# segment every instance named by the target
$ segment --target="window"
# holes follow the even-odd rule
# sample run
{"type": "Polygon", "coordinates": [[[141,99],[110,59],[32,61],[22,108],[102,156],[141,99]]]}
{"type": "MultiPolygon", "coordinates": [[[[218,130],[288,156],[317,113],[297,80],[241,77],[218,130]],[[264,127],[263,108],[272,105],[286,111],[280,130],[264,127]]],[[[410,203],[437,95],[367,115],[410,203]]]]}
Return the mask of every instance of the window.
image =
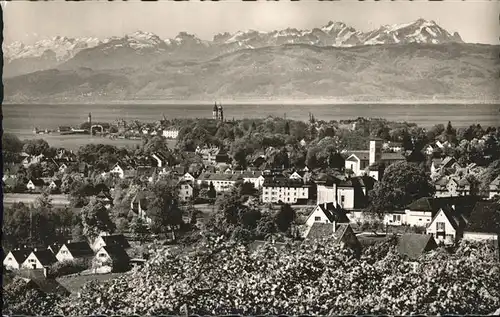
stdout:
{"type": "Polygon", "coordinates": [[[61,252],[62,254],[66,254],[69,253],[65,250],[62,250],[61,252]]]}
{"type": "Polygon", "coordinates": [[[437,230],[445,230],[445,223],[443,222],[437,222],[436,225],[437,230]]]}
{"type": "Polygon", "coordinates": [[[344,203],[345,201],[345,196],[343,195],[341,195],[341,202],[344,203]]]}
{"type": "Polygon", "coordinates": [[[317,216],[315,217],[315,221],[321,221],[321,217],[317,216]]]}
{"type": "Polygon", "coordinates": [[[102,253],[98,255],[100,256],[98,257],[104,257],[107,255],[103,253],[102,253]]]}
{"type": "Polygon", "coordinates": [[[393,220],[394,222],[398,222],[401,221],[401,215],[393,215],[393,220]]]}
{"type": "Polygon", "coordinates": [[[452,240],[450,241],[454,240],[454,235],[452,234],[446,234],[446,240],[452,240]]]}

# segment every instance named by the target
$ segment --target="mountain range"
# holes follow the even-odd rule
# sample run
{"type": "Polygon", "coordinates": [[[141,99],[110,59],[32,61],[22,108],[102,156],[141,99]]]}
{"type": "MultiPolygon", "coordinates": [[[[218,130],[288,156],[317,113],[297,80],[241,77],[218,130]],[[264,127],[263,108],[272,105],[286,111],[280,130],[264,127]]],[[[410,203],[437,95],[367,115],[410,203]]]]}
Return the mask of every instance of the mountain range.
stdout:
{"type": "Polygon", "coordinates": [[[192,34],[181,32],[173,39],[162,39],[153,33],[138,31],[122,37],[113,37],[106,39],[57,37],[30,45],[15,43],[4,45],[4,80],[7,102],[31,102],[35,100],[60,101],[158,99],[255,98],[320,98],[343,97],[367,99],[408,98],[464,98],[497,97],[496,89],[491,87],[498,82],[498,47],[494,46],[464,43],[459,34],[449,32],[432,21],[420,19],[411,23],[384,26],[369,32],[361,32],[341,22],[330,22],[322,27],[309,30],[287,29],[268,32],[252,30],[218,34],[210,41],[202,40],[192,34]]]}

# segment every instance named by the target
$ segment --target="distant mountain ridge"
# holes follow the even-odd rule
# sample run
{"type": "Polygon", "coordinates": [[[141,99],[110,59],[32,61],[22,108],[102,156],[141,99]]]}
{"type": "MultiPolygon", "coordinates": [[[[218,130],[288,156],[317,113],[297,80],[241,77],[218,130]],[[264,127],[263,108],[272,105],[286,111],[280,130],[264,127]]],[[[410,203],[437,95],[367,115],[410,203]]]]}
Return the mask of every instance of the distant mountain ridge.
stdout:
{"type": "Polygon", "coordinates": [[[150,54],[151,47],[143,46],[137,50],[114,43],[109,49],[113,48],[113,54],[106,55],[97,47],[81,51],[61,67],[4,79],[5,91],[5,102],[10,103],[93,102],[147,100],[240,100],[263,99],[331,99],[377,101],[398,100],[500,100],[500,74],[499,46],[459,43],[437,44],[404,44],[370,45],[347,47],[321,47],[305,44],[289,44],[251,49],[244,49],[204,59],[183,59],[173,53],[179,59],[162,59],[158,53],[150,54]]]}
{"type": "Polygon", "coordinates": [[[456,32],[452,34],[438,25],[433,21],[419,19],[410,23],[382,26],[377,29],[367,32],[358,31],[342,22],[329,22],[324,26],[310,30],[301,30],[290,28],[268,32],[251,30],[216,34],[211,41],[205,41],[192,34],[181,32],[175,37],[171,39],[162,39],[158,36],[149,32],[137,31],[122,37],[113,37],[102,40],[95,38],[78,38],[56,37],[36,42],[32,45],[26,45],[19,42],[3,45],[5,62],[4,71],[4,76],[9,77],[55,67],[67,62],[76,57],[76,61],[71,62],[66,67],[72,67],[78,64],[85,67],[102,68],[100,64],[112,66],[122,61],[120,57],[114,62],[110,55],[115,54],[132,56],[125,59],[132,64],[136,63],[134,59],[151,56],[143,59],[153,62],[166,57],[175,60],[210,58],[226,53],[230,53],[242,49],[251,49],[288,44],[304,44],[318,46],[348,47],[366,45],[419,43],[428,44],[463,43],[460,35],[456,32]],[[92,61],[93,56],[107,55],[106,62],[92,61]]]}

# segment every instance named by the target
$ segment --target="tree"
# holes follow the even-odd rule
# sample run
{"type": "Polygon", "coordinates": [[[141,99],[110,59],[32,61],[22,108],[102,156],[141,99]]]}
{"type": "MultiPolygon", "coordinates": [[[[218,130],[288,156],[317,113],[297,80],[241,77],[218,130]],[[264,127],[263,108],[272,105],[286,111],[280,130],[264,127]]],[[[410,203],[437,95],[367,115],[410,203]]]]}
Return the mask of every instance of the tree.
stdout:
{"type": "Polygon", "coordinates": [[[150,204],[148,210],[149,217],[152,221],[151,228],[153,232],[166,234],[170,232],[174,233],[183,223],[182,216],[182,212],[179,207],[178,196],[177,198],[178,192],[174,184],[162,180],[153,185],[151,189],[151,193],[150,204]]]}
{"type": "Polygon", "coordinates": [[[108,212],[104,205],[94,197],[90,199],[89,203],[82,208],[80,212],[81,221],[83,229],[83,234],[92,241],[96,238],[103,232],[111,233],[115,231],[116,226],[111,220],[108,212]]]}
{"type": "Polygon", "coordinates": [[[294,209],[288,204],[283,204],[280,209],[275,218],[276,227],[282,232],[287,232],[290,228],[292,223],[295,219],[296,217],[296,213],[294,209]]]}
{"type": "Polygon", "coordinates": [[[210,181],[208,192],[207,194],[209,199],[215,199],[217,194],[215,188],[212,181],[211,183],[210,181]]]}
{"type": "Polygon", "coordinates": [[[23,147],[23,143],[17,136],[17,135],[10,133],[3,133],[2,136],[2,152],[7,152],[18,153],[22,151],[23,147]]]}
{"type": "Polygon", "coordinates": [[[432,196],[435,190],[431,183],[429,178],[424,169],[413,163],[404,162],[400,162],[388,166],[384,173],[382,180],[375,185],[373,190],[369,193],[370,201],[369,210],[376,213],[381,216],[386,212],[399,208],[403,208],[412,202],[422,197],[432,196]]]}
{"type": "Polygon", "coordinates": [[[288,121],[285,122],[284,130],[284,134],[289,135],[290,135],[290,126],[288,121]]]}
{"type": "Polygon", "coordinates": [[[410,135],[406,129],[404,131],[403,129],[402,144],[403,148],[405,151],[409,151],[413,150],[414,147],[411,136],[410,135]]]}
{"type": "Polygon", "coordinates": [[[37,156],[43,154],[48,148],[49,150],[49,145],[46,140],[40,139],[34,139],[30,140],[26,140],[23,146],[23,151],[30,155],[37,156]]]}
{"type": "Polygon", "coordinates": [[[131,229],[134,234],[135,234],[141,245],[147,238],[150,232],[150,231],[147,225],[141,217],[135,217],[131,224],[131,229]]]}

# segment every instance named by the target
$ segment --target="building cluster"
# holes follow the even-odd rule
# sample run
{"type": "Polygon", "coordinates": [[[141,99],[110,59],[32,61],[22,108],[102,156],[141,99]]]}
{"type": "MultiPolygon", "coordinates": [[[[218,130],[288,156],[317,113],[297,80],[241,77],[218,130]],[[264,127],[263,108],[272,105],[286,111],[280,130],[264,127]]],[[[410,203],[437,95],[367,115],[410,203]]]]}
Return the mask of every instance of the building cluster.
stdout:
{"type": "Polygon", "coordinates": [[[87,241],[69,241],[61,245],[52,245],[47,248],[17,248],[8,252],[3,262],[4,267],[9,270],[32,271],[42,271],[45,276],[51,273],[50,268],[57,263],[70,263],[79,260],[90,263],[89,268],[90,272],[101,273],[116,271],[126,271],[130,266],[131,262],[131,258],[127,252],[131,247],[126,238],[122,235],[110,235],[104,234],[97,237],[91,244],[87,241]]]}

